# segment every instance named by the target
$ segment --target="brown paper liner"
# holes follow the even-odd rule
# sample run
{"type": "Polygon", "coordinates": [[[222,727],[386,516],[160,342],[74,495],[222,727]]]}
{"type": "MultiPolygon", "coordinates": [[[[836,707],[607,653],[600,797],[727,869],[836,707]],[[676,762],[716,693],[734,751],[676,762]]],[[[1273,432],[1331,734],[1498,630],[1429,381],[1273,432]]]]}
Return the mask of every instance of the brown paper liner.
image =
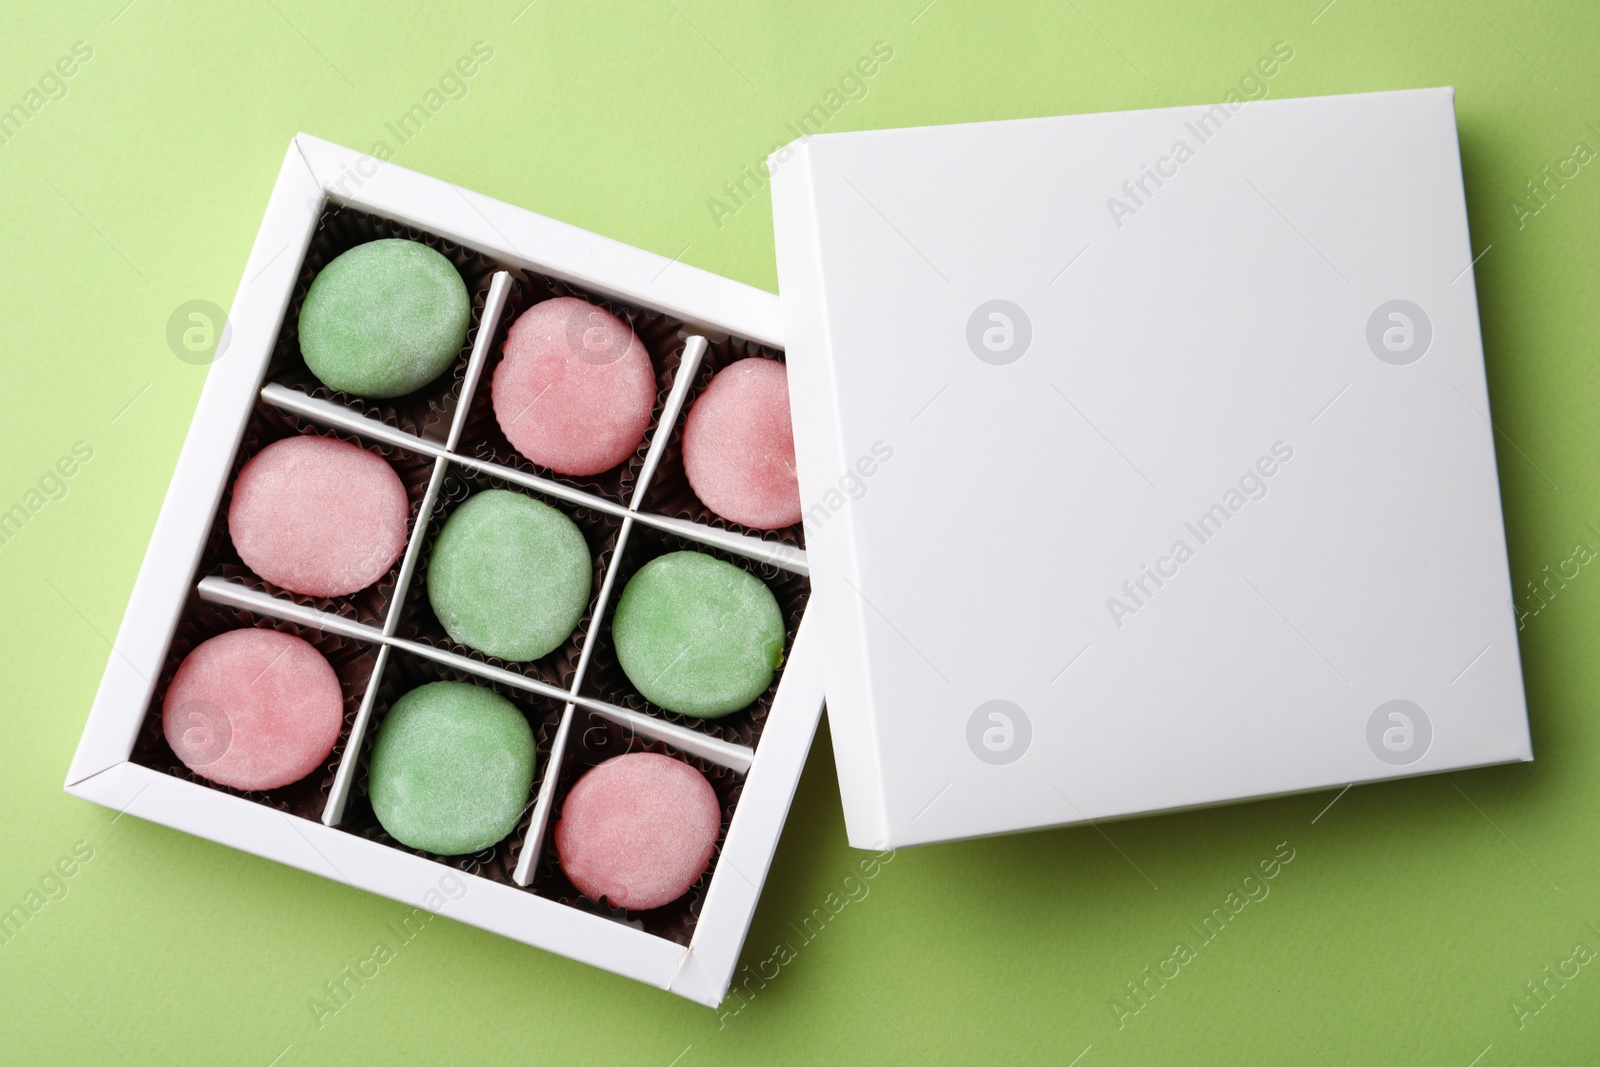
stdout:
{"type": "Polygon", "coordinates": [[[743,786],[744,777],[727,768],[684,753],[661,741],[647,741],[624,727],[580,708],[575,709],[541,854],[536,865],[533,889],[538,895],[688,946],[697,922],[706,889],[717,868],[723,843],[743,786]],[[632,911],[587,898],[572,884],[560,867],[554,832],[567,796],[579,778],[591,768],[616,756],[638,752],[649,752],[667,755],[687,763],[699,770],[712,786],[721,804],[722,820],[717,845],[706,871],[682,897],[658,908],[632,911]]]}
{"type": "Polygon", "coordinates": [[[340,829],[413,855],[430,859],[451,868],[520,889],[513,878],[517,856],[527,835],[534,803],[551,763],[552,742],[565,704],[477,677],[392,649],[383,676],[380,680],[372,714],[340,829]],[[372,748],[389,708],[402,696],[419,687],[437,681],[462,681],[490,689],[517,706],[526,716],[534,732],[536,751],[535,775],[524,809],[514,829],[501,841],[479,852],[455,856],[442,856],[405,846],[387,833],[377,819],[371,805],[368,782],[372,748]]]}
{"type": "Polygon", "coordinates": [[[579,289],[556,279],[527,270],[516,274],[519,306],[514,314],[509,306],[502,318],[503,325],[472,401],[459,448],[461,453],[533,474],[625,505],[633,491],[651,440],[657,431],[664,400],[682,356],[684,325],[678,320],[654,310],[629,305],[579,289]],[[615,468],[594,476],[574,477],[558,474],[529,460],[514,449],[505,436],[494,413],[492,401],[492,375],[502,359],[505,331],[522,311],[538,303],[559,297],[577,297],[604,309],[628,324],[647,350],[655,372],[657,393],[652,416],[642,441],[635,453],[615,468]]]}
{"type": "Polygon", "coordinates": [[[566,689],[570,689],[583,648],[591,630],[604,575],[615,548],[622,521],[608,514],[540,497],[517,486],[453,466],[442,483],[435,507],[423,533],[423,548],[404,601],[397,636],[408,638],[566,689]],[[453,641],[432,609],[427,593],[427,569],[437,537],[452,514],[472,494],[490,489],[504,489],[525,495],[556,508],[575,522],[588,545],[593,568],[588,605],[573,634],[558,648],[536,661],[506,661],[453,641]]]}
{"type": "Polygon", "coordinates": [[[316,397],[332,400],[409,433],[442,439],[458,401],[467,364],[475,341],[493,274],[502,267],[478,251],[467,249],[438,236],[392,220],[329,204],[323,213],[306,254],[267,372],[267,381],[284,384],[316,397]],[[424,243],[448,257],[461,273],[471,299],[471,315],[467,337],[451,368],[415,392],[387,400],[362,398],[326,387],[307,367],[298,342],[298,320],[303,302],[316,275],[337,256],[361,244],[385,238],[401,238],[424,243]]]}
{"type": "Polygon", "coordinates": [[[413,452],[367,442],[357,435],[319,428],[258,401],[236,457],[198,569],[201,575],[224,577],[293,602],[381,628],[393,598],[404,551],[382,578],[363,589],[341,597],[318,597],[287,591],[255,575],[241,560],[228,531],[227,520],[234,485],[243,466],[268,445],[295,436],[317,436],[353,443],[384,459],[401,478],[409,503],[408,536],[418,521],[420,507],[432,474],[434,459],[413,452]]]}
{"type": "Polygon", "coordinates": [[[646,699],[629,680],[617,659],[610,626],[616,605],[631,578],[649,561],[672,551],[687,550],[704,553],[733,564],[762,580],[775,596],[785,624],[785,658],[791,650],[810,591],[808,579],[776,567],[681,538],[641,525],[634,526],[625,547],[602,625],[596,628],[594,649],[579,691],[583,695],[679,724],[720,739],[753,747],[757,745],[784,670],[780,667],[768,689],[748,707],[717,719],[700,719],[665,710],[646,699]]]}
{"type": "Polygon", "coordinates": [[[313,821],[320,820],[357,713],[375,665],[377,647],[322,631],[257,617],[248,612],[200,602],[193,597],[181,617],[151,701],[129,760],[135,764],[313,821]],[[339,678],[344,700],[344,722],[333,750],[320,767],[297,782],[270,791],[243,791],[215,783],[186,766],[173,752],[165,737],[161,715],[167,691],[182,661],[202,642],[236,629],[255,627],[274,630],[304,639],[326,658],[339,678]]]}
{"type": "Polygon", "coordinates": [[[735,338],[724,338],[709,342],[675,425],[670,428],[671,435],[640,506],[641,511],[687,520],[804,549],[802,524],[771,530],[756,529],[725,519],[711,511],[694,493],[685,472],[682,445],[683,427],[689,411],[717,372],[745,358],[765,358],[784,363],[783,353],[755,343],[735,338]]]}

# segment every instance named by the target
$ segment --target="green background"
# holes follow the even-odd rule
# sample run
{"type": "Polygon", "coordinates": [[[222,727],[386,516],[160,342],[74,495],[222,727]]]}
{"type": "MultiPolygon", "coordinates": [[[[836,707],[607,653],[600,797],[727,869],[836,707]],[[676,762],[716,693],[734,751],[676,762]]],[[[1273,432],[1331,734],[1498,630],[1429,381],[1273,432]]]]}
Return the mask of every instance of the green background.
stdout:
{"type": "Polygon", "coordinates": [[[753,966],[786,940],[795,954],[755,996],[712,1010],[445,919],[431,924],[320,1029],[306,1002],[379,939],[401,905],[64,796],[60,788],[205,375],[168,349],[167,317],[186,300],[230,301],[288,142],[301,129],[365,151],[388,139],[400,164],[758,286],[775,286],[767,195],[719,222],[706,201],[760,158],[879,40],[894,54],[828,129],[889,127],[1217,101],[1279,40],[1296,53],[1270,83],[1274,97],[1455,84],[1515,587],[1585,546],[1600,550],[1600,467],[1594,452],[1600,175],[1592,163],[1521,226],[1512,202],[1543,167],[1600,144],[1600,5],[1468,0],[1120,4],[1102,0],[1015,7],[950,0],[767,6],[697,0],[391,7],[257,0],[229,6],[109,0],[88,7],[6,4],[0,41],[0,108],[19,100],[80,39],[94,56],[0,151],[0,289],[4,302],[1,510],[19,501],[77,440],[94,455],[0,552],[0,662],[9,681],[0,746],[0,909],[22,900],[76,843],[94,856],[0,953],[1,1058],[15,1062],[601,1062],[683,1067],[755,1056],[771,1062],[1430,1063],[1594,1062],[1600,1055],[1600,962],[1533,1002],[1523,985],[1600,938],[1596,843],[1600,582],[1585,570],[1524,623],[1522,651],[1538,763],[1349,790],[1181,815],[901,852],[808,942],[795,929],[838,891],[863,854],[847,849],[826,732],[812,753],[744,954],[753,966]],[[1285,841],[1295,855],[1256,902],[1120,1028],[1109,1004],[1285,841]],[[494,56],[407,145],[384,131],[480,39],[494,56]],[[1517,1021],[1512,997],[1540,1010],[1517,1021]]]}

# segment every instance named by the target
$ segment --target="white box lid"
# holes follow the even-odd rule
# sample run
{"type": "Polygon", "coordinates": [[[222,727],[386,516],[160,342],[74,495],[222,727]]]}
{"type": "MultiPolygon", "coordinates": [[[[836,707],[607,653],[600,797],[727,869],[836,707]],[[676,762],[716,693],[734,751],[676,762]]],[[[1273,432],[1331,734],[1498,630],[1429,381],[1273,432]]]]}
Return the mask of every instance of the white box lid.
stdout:
{"type": "Polygon", "coordinates": [[[850,840],[857,847],[898,846],[1203,805],[1531,757],[1500,505],[1451,89],[1434,89],[806,137],[772,156],[774,216],[806,541],[823,640],[823,670],[850,840]]]}

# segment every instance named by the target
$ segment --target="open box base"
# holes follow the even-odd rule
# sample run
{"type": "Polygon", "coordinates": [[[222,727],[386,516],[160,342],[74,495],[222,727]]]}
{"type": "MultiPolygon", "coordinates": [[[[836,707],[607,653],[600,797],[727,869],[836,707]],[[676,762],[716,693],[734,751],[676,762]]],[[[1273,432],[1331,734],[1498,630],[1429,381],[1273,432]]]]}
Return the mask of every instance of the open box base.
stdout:
{"type": "Polygon", "coordinates": [[[787,661],[753,731],[709,729],[630,700],[627,708],[596,696],[585,680],[598,646],[592,630],[620,589],[615,575],[634,533],[672,536],[805,585],[806,563],[794,532],[769,538],[641,506],[709,343],[780,353],[778,298],[301,134],[288,151],[231,312],[232,343],[212,368],[65,787],[74,795],[457,919],[716,1006],[726,991],[821,711],[823,690],[806,625],[795,624],[787,661]],[[150,739],[165,683],[200,617],[309,634],[349,657],[345,727],[325,769],[277,795],[237,793],[200,780],[150,739]],[[296,433],[332,434],[406,461],[413,481],[410,543],[394,571],[365,595],[322,603],[268,587],[218,549],[218,511],[248,442],[296,433]],[[613,477],[573,481],[519,462],[469,425],[483,422],[486,368],[516,310],[548,295],[579,294],[645,323],[662,390],[646,443],[613,477]],[[399,679],[425,676],[472,680],[507,693],[529,715],[541,748],[535,787],[516,831],[488,854],[437,858],[395,845],[375,824],[362,791],[365,754],[399,679]],[[504,486],[583,517],[598,566],[590,609],[567,651],[533,665],[503,664],[449,643],[416,595],[425,542],[450,503],[449,486],[504,486]],[[437,382],[437,395],[373,405],[330,392],[298,375],[292,313],[317,265],[371,231],[426,240],[458,262],[474,295],[473,327],[458,364],[437,382]],[[679,909],[632,915],[571,897],[548,857],[548,837],[565,787],[591,750],[599,727],[611,754],[639,748],[672,753],[711,774],[725,803],[725,830],[711,868],[679,909]],[[445,892],[440,878],[460,879],[466,892],[445,892]]]}

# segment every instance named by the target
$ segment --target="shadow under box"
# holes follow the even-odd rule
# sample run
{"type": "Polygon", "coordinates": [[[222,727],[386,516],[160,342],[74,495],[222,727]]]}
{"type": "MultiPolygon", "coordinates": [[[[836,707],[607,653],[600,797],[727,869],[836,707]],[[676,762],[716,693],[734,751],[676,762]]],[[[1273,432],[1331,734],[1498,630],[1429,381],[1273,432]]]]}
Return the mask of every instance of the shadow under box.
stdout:
{"type": "Polygon", "coordinates": [[[481,323],[486,298],[494,273],[502,267],[483,254],[414,227],[349,208],[327,204],[308,247],[264,380],[289,386],[317,398],[332,400],[408,433],[443,441],[460,396],[466,368],[481,323]],[[446,256],[462,275],[470,298],[471,314],[466,340],[451,367],[427,385],[401,397],[382,400],[363,398],[325,386],[307,367],[297,338],[300,312],[313,280],[328,263],[350,249],[373,241],[392,238],[405,239],[424,244],[446,256]]]}
{"type": "Polygon", "coordinates": [[[337,828],[365,839],[524,891],[513,879],[517,856],[529,830],[533,806],[550,766],[552,744],[565,704],[440,665],[392,648],[383,676],[379,679],[375,702],[344,816],[337,828]],[[455,856],[443,856],[408,847],[390,836],[377,819],[371,803],[368,779],[373,745],[380,734],[388,710],[404,695],[419,687],[438,681],[464,682],[490,690],[510,701],[525,715],[534,734],[536,759],[534,779],[515,828],[504,839],[478,852],[455,856]]]}
{"type": "Polygon", "coordinates": [[[406,594],[397,635],[530,677],[568,691],[571,687],[586,639],[590,633],[606,569],[614,551],[622,520],[609,514],[542,497],[525,489],[452,465],[441,485],[433,513],[427,521],[415,571],[406,594]],[[572,519],[584,537],[592,563],[590,590],[586,608],[573,633],[555,650],[535,661],[506,661],[458,643],[451,638],[433,610],[427,591],[427,577],[432,551],[441,530],[457,508],[474,494],[493,489],[504,489],[547,504],[572,519]]]}
{"type": "Polygon", "coordinates": [[[470,406],[461,440],[461,453],[538,476],[624,505],[628,503],[643,467],[645,455],[656,432],[667,392],[682,358],[687,330],[680,320],[651,309],[632,306],[584,291],[557,279],[525,270],[514,273],[520,306],[515,312],[509,306],[502,318],[502,327],[470,406]],[[516,450],[507,439],[494,413],[492,397],[493,374],[503,359],[504,336],[518,314],[540,303],[560,297],[575,297],[603,309],[627,324],[645,347],[654,369],[656,392],[651,418],[639,447],[626,461],[601,474],[581,477],[558,474],[533,462],[516,450]]]}
{"type": "Polygon", "coordinates": [[[685,422],[695,403],[718,372],[746,358],[763,358],[784,364],[783,353],[755,343],[725,336],[708,344],[669,440],[640,505],[640,511],[672,517],[785,544],[801,549],[805,548],[802,524],[771,530],[756,529],[719,517],[701,502],[688,481],[683,459],[683,435],[685,422]]]}
{"type": "Polygon", "coordinates": [[[432,473],[434,461],[427,456],[383,445],[372,445],[357,436],[338,431],[320,429],[292,415],[286,414],[258,400],[238,451],[197,571],[199,577],[220,576],[293,602],[381,628],[387,616],[393,597],[404,550],[381,579],[354,593],[336,597],[319,597],[290,592],[259,577],[241,559],[228,529],[228,514],[239,473],[251,459],[271,444],[298,436],[322,437],[352,443],[384,459],[400,478],[408,498],[407,543],[419,519],[418,513],[432,473]]]}
{"type": "Polygon", "coordinates": [[[183,780],[214,789],[312,821],[319,821],[332,787],[335,772],[343,756],[357,712],[371,678],[377,656],[377,646],[295,624],[265,619],[244,611],[204,603],[192,592],[177,626],[167,657],[130,757],[131,762],[183,780]],[[343,719],[338,740],[326,760],[316,770],[296,782],[268,791],[243,791],[215,783],[185,765],[168,744],[163,727],[163,706],[168,689],[184,659],[203,642],[231,631],[249,628],[268,629],[304,639],[328,660],[338,678],[343,698],[343,719]]]}
{"type": "Polygon", "coordinates": [[[566,748],[559,769],[555,797],[532,885],[534,893],[565,905],[617,921],[684,946],[690,943],[706,889],[715,872],[730,823],[744,783],[744,777],[733,770],[684,753],[663,742],[645,740],[623,726],[579,707],[575,708],[566,748]],[[555,830],[572,787],[588,770],[619,755],[645,752],[662,754],[689,764],[705,776],[718,798],[722,818],[716,848],[705,872],[681,898],[660,907],[646,910],[627,910],[585,897],[562,872],[555,843],[555,830]]]}
{"type": "Polygon", "coordinates": [[[696,551],[736,565],[761,580],[775,596],[785,626],[785,660],[790,654],[810,590],[808,579],[780,568],[637,524],[632,527],[620,561],[611,596],[594,637],[596,643],[580,686],[579,695],[680,724],[720,739],[755,748],[784,672],[780,665],[769,687],[749,707],[715,719],[702,719],[668,711],[647,700],[630,681],[617,659],[611,625],[617,603],[633,576],[652,559],[676,551],[696,551]]]}

